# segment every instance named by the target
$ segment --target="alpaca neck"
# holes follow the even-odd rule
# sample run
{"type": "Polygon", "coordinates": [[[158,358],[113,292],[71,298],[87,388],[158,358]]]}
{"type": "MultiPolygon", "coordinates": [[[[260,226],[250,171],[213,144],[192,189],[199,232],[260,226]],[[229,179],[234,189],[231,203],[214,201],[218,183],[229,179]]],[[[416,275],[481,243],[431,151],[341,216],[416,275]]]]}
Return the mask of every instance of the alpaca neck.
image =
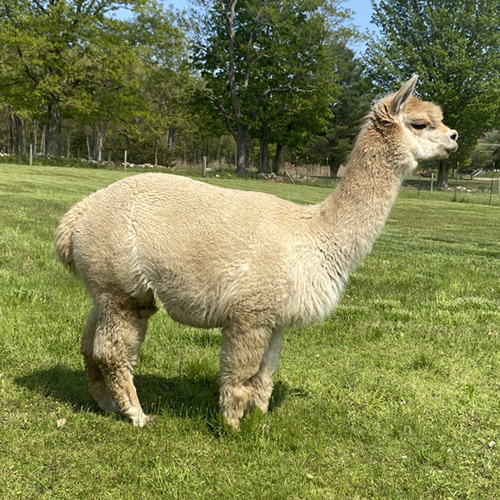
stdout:
{"type": "Polygon", "coordinates": [[[412,154],[403,147],[395,148],[386,140],[382,140],[380,133],[367,126],[361,133],[347,166],[346,174],[336,190],[321,206],[323,228],[327,230],[331,247],[328,251],[343,254],[345,266],[350,268],[364,255],[369,252],[374,241],[382,229],[402,183],[403,176],[397,173],[407,170],[407,165],[414,162],[412,154]]]}

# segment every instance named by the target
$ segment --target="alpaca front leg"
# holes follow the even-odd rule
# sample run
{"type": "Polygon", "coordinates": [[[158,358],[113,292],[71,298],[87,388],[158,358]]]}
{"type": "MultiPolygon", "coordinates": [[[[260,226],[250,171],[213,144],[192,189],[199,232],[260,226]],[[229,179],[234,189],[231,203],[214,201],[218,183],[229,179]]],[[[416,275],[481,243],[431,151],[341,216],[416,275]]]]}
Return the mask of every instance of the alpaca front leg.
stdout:
{"type": "Polygon", "coordinates": [[[240,419],[255,406],[254,399],[256,391],[252,379],[258,372],[272,332],[264,328],[253,329],[233,328],[224,328],[222,334],[222,346],[220,360],[220,376],[221,384],[219,401],[222,415],[227,424],[234,429],[238,431],[240,419]]]}
{"type": "Polygon", "coordinates": [[[269,402],[273,389],[273,382],[272,378],[278,367],[281,350],[283,334],[283,329],[276,329],[262,358],[258,373],[253,377],[251,381],[254,388],[253,405],[258,408],[264,413],[268,411],[269,402]]]}
{"type": "Polygon", "coordinates": [[[131,372],[131,368],[120,364],[115,366],[107,365],[103,370],[108,387],[112,398],[117,407],[118,411],[122,413],[128,417],[134,426],[142,427],[150,422],[151,418],[143,412],[142,408],[139,401],[131,372]]]}

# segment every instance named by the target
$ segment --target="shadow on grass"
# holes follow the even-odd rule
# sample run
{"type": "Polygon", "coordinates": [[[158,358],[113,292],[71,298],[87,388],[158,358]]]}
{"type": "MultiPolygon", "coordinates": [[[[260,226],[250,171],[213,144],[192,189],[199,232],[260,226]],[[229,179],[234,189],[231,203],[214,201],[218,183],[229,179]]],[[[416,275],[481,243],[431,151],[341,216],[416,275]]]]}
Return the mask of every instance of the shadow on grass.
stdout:
{"type": "MultiPolygon", "coordinates": [[[[219,382],[218,373],[199,375],[186,375],[169,378],[153,375],[141,374],[135,375],[134,380],[142,406],[145,412],[152,415],[158,415],[164,412],[187,418],[204,418],[212,422],[207,422],[209,427],[213,427],[213,421],[219,418],[218,396],[219,382]]],[[[28,375],[15,379],[16,383],[28,389],[60,402],[68,403],[77,411],[85,410],[97,413],[103,413],[88,392],[86,375],[84,370],[76,370],[62,365],[58,365],[48,369],[36,371],[28,375]]],[[[275,384],[269,407],[271,413],[281,406],[287,397],[307,397],[308,393],[300,389],[291,389],[285,382],[279,381],[275,384]]]]}

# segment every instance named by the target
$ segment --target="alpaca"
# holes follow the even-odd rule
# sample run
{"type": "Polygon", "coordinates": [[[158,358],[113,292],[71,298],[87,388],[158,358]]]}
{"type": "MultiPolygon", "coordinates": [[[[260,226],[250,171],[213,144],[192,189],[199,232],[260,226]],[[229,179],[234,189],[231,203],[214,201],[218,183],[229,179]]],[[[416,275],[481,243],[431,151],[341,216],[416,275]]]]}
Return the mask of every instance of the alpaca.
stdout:
{"type": "Polygon", "coordinates": [[[267,194],[220,188],[179,176],[149,173],[128,177],[94,193],[72,207],[63,218],[57,231],[55,246],[58,256],[85,284],[95,303],[85,326],[81,345],[91,393],[104,410],[123,412],[135,425],[144,426],[149,420],[141,408],[131,373],[145,335],[149,317],[157,311],[156,300],[161,301],[169,315],[176,321],[196,327],[222,329],[219,402],[222,415],[229,426],[238,429],[240,419],[255,407],[266,413],[273,386],[272,377],[277,369],[284,328],[320,320],[333,309],[352,269],[362,256],[368,252],[384,224],[404,177],[414,170],[418,159],[435,157],[444,158],[457,149],[457,132],[443,125],[441,109],[433,103],[421,101],[412,95],[417,79],[416,74],[396,93],[384,98],[374,105],[360,133],[349,161],[345,177],[329,198],[317,205],[301,206],[267,194]]]}

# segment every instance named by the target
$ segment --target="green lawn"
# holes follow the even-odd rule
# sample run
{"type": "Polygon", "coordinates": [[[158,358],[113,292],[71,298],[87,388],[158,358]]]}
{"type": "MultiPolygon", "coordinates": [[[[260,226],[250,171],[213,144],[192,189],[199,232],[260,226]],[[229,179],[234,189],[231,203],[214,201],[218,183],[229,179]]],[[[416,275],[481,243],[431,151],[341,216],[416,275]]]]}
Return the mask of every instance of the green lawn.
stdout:
{"type": "MultiPolygon", "coordinates": [[[[73,202],[127,174],[115,171],[0,165],[0,499],[15,499],[271,499],[500,499],[500,207],[469,203],[452,203],[450,193],[402,191],[387,225],[372,252],[357,268],[336,311],[324,322],[286,333],[270,414],[246,418],[239,434],[225,432],[217,416],[219,331],[199,330],[176,324],[162,312],[153,317],[136,372],[136,384],[145,410],[155,416],[157,425],[136,429],[122,417],[101,412],[88,394],[78,341],[91,303],[81,284],[57,261],[53,253],[53,235],[60,218],[73,202]]],[[[328,196],[329,188],[247,180],[211,179],[219,185],[271,192],[297,202],[316,202],[328,196]]]]}

